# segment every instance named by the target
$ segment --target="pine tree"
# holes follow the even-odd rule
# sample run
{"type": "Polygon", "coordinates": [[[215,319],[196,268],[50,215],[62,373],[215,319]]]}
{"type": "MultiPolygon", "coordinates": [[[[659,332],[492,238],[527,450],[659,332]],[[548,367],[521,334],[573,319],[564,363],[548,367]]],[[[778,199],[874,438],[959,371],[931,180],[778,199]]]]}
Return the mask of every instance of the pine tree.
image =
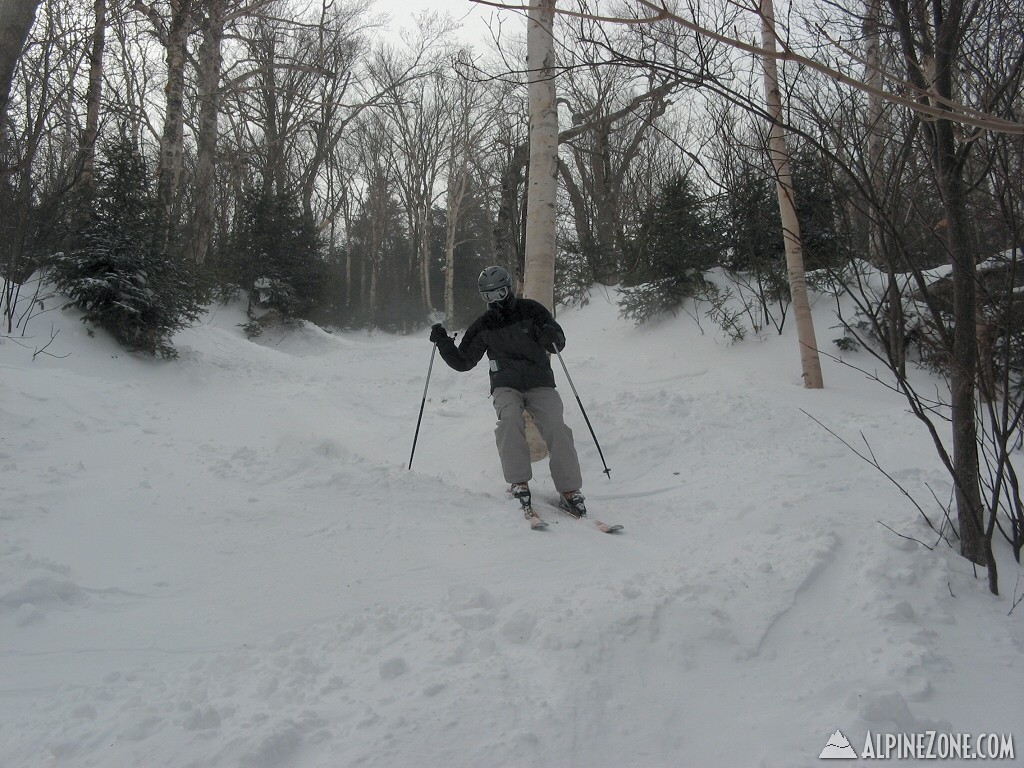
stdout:
{"type": "Polygon", "coordinates": [[[96,194],[87,212],[88,222],[71,249],[55,257],[54,276],[57,287],[72,300],[70,304],[84,310],[83,322],[93,323],[105,329],[127,349],[168,358],[177,356],[171,342],[172,334],[195,320],[200,311],[190,270],[182,263],[158,249],[156,243],[159,219],[151,182],[144,158],[129,139],[123,137],[109,147],[100,170],[96,194]]]}
{"type": "Polygon", "coordinates": [[[244,198],[237,214],[227,256],[230,279],[249,293],[250,309],[257,303],[266,308],[276,310],[284,318],[308,319],[320,302],[322,290],[328,278],[328,266],[322,255],[323,245],[315,228],[305,220],[292,197],[281,195],[268,195],[254,190],[244,198]]]}
{"type": "Polygon", "coordinates": [[[712,209],[710,201],[701,197],[687,178],[677,175],[663,184],[657,198],[643,210],[637,236],[632,244],[633,258],[626,279],[633,287],[624,289],[621,303],[624,315],[642,322],[663,312],[674,311],[685,298],[692,296],[705,286],[704,273],[721,263],[724,250],[724,239],[721,224],[712,209]]]}

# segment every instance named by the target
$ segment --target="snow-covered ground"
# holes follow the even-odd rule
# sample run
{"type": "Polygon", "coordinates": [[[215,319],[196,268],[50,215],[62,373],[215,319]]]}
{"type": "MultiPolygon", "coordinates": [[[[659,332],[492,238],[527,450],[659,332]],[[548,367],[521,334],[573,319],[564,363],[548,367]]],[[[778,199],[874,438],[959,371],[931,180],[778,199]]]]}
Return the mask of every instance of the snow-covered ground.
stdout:
{"type": "MultiPolygon", "coordinates": [[[[886,469],[939,520],[929,488],[945,500],[951,486],[925,434],[899,397],[850,368],[824,359],[825,390],[802,388],[796,344],[790,332],[729,344],[705,322],[704,333],[685,315],[640,329],[618,318],[612,294],[596,289],[588,305],[559,315],[569,340],[564,356],[613,472],[609,480],[560,368],[555,370],[581,455],[592,516],[626,526],[613,537],[545,508],[549,531],[532,532],[503,492],[484,366],[464,375],[435,363],[412,472],[406,468],[430,354],[427,337],[275,329],[256,342],[245,340],[238,308],[217,307],[175,339],[181,359],[165,363],[125,354],[99,332],[91,339],[72,313],[47,312],[32,319],[27,338],[0,342],[0,766],[194,767],[501,766],[531,767],[812,766],[837,729],[861,753],[867,733],[1013,733],[1017,764],[1024,762],[1021,669],[1024,651],[1024,606],[1009,615],[1019,570],[1001,547],[1003,597],[994,598],[966,562],[942,544],[933,552],[882,527],[933,543],[934,536],[901,492],[803,413],[810,414],[852,443],[863,433],[886,469]]],[[[817,305],[819,341],[833,337],[829,301],[817,305]]],[[[551,497],[551,481],[538,463],[534,495],[551,497]]],[[[846,357],[873,369],[863,351],[846,357]]]]}

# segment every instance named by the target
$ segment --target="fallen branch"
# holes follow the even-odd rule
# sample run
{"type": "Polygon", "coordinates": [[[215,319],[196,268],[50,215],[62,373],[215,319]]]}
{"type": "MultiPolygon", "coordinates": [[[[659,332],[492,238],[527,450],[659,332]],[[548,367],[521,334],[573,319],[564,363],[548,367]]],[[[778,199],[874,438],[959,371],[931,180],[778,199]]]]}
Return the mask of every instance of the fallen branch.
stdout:
{"type": "Polygon", "coordinates": [[[916,542],[930,551],[933,551],[933,547],[915,538],[900,533],[878,519],[876,522],[899,537],[911,541],[916,542]]]}
{"type": "Polygon", "coordinates": [[[56,355],[45,351],[53,342],[61,330],[57,329],[56,332],[51,324],[51,335],[50,339],[42,348],[38,348],[33,352],[32,359],[34,362],[38,355],[43,354],[56,358],[65,358],[70,356],[70,353],[62,355],[56,355]]]}
{"type": "MultiPolygon", "coordinates": [[[[911,502],[925,520],[931,530],[937,534],[942,535],[936,528],[921,506],[905,488],[887,472],[883,469],[874,454],[863,432],[859,433],[868,450],[869,455],[865,456],[839,435],[805,410],[801,410],[805,415],[834,437],[857,456],[880,472],[885,477],[911,502]]],[[[929,550],[933,548],[925,545],[929,550]]]]}
{"type": "Polygon", "coordinates": [[[1018,598],[1017,594],[1021,576],[1020,571],[1018,571],[1017,578],[1015,585],[1014,593],[1014,597],[1012,605],[1007,615],[1011,615],[1015,609],[1024,599],[1024,592],[1018,598]]]}

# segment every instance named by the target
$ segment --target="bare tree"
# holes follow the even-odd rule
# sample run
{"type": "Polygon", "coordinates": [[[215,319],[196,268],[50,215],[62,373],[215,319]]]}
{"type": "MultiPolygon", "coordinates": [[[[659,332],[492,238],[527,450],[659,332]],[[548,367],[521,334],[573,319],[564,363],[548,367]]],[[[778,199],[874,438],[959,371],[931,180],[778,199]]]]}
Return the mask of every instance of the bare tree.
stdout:
{"type": "MultiPolygon", "coordinates": [[[[982,0],[969,4],[939,0],[921,4],[890,0],[883,4],[870,3],[861,17],[852,17],[846,29],[865,28],[867,107],[845,99],[820,81],[807,84],[814,91],[799,111],[825,134],[834,165],[858,189],[854,197],[869,217],[868,249],[876,266],[888,275],[881,295],[858,278],[850,292],[883,348],[881,355],[915,413],[925,423],[953,483],[961,553],[972,562],[987,566],[990,590],[997,591],[997,571],[990,539],[1005,511],[1015,531],[1021,508],[1019,489],[1006,447],[1019,424],[1019,362],[1014,355],[1022,325],[1016,286],[1019,263],[1013,213],[999,217],[994,212],[1013,209],[1019,192],[998,170],[1002,162],[994,147],[1021,145],[1020,126],[1011,121],[1020,112],[1024,41],[1019,34],[1020,11],[1002,0],[982,0]],[[949,378],[950,399],[917,393],[907,379],[903,360],[905,341],[918,343],[926,360],[949,378]],[[917,99],[913,108],[892,107],[886,89],[896,83],[917,99]],[[942,438],[936,414],[947,414],[952,428],[951,446],[942,438]],[[949,277],[938,281],[925,268],[948,264],[949,277]],[[836,109],[850,108],[841,127],[835,119],[836,109]],[[914,324],[904,336],[904,306],[914,324]]],[[[838,46],[830,30],[811,24],[822,45],[838,46]]]]}
{"type": "Polygon", "coordinates": [[[86,131],[80,116],[83,112],[79,89],[88,77],[90,41],[94,28],[88,10],[72,2],[55,0],[41,7],[24,46],[16,75],[11,85],[0,145],[0,182],[0,229],[3,233],[0,261],[3,291],[0,300],[8,333],[16,322],[13,313],[19,287],[43,264],[45,257],[62,246],[67,229],[64,225],[82,162],[81,144],[86,131]]]}
{"type": "Polygon", "coordinates": [[[388,263],[388,232],[392,215],[394,176],[395,171],[392,154],[385,135],[386,125],[383,114],[370,113],[357,126],[356,136],[358,173],[362,180],[363,195],[360,206],[362,214],[360,265],[360,304],[364,318],[375,321],[380,311],[380,287],[387,277],[388,263]]]}
{"type": "Polygon", "coordinates": [[[392,153],[397,166],[395,181],[405,206],[410,236],[410,280],[417,284],[420,304],[428,312],[433,311],[430,260],[430,247],[434,204],[439,194],[437,184],[442,168],[442,148],[448,141],[445,114],[453,108],[444,90],[443,79],[439,72],[427,78],[420,78],[395,91],[386,108],[390,117],[388,136],[392,136],[392,153]]]}
{"type": "Polygon", "coordinates": [[[448,146],[445,152],[446,200],[445,262],[444,273],[444,309],[447,327],[451,327],[455,319],[455,278],[456,270],[455,255],[460,224],[470,198],[473,178],[480,163],[481,147],[490,128],[489,118],[494,114],[484,108],[483,101],[486,95],[482,85],[464,77],[457,77],[451,83],[450,103],[454,106],[450,111],[450,124],[447,131],[448,146]]]}
{"type": "Polygon", "coordinates": [[[571,165],[563,160],[559,164],[559,174],[574,212],[573,220],[581,251],[592,264],[594,278],[605,285],[619,283],[625,249],[624,234],[624,188],[632,166],[646,146],[645,141],[666,109],[669,95],[679,86],[673,81],[653,86],[640,96],[634,92],[626,69],[606,67],[584,70],[585,76],[592,81],[593,87],[581,86],[574,71],[564,77],[574,125],[584,127],[583,133],[564,142],[571,151],[571,165]],[[622,108],[628,104],[636,107],[630,114],[623,114],[622,108]]]}
{"type": "MultiPolygon", "coordinates": [[[[951,372],[954,481],[961,536],[961,554],[979,565],[989,565],[991,555],[984,538],[983,507],[980,495],[975,391],[978,346],[975,333],[976,297],[975,255],[970,245],[972,238],[966,205],[965,164],[971,145],[958,142],[956,124],[946,118],[922,123],[920,128],[926,139],[936,184],[946,215],[947,244],[952,267],[954,315],[958,319],[953,329],[953,358],[951,372]]],[[[908,75],[926,102],[932,93],[941,100],[952,100],[956,95],[957,60],[963,50],[965,28],[971,13],[960,0],[932,0],[933,23],[925,20],[907,0],[890,0],[908,75]]]]}

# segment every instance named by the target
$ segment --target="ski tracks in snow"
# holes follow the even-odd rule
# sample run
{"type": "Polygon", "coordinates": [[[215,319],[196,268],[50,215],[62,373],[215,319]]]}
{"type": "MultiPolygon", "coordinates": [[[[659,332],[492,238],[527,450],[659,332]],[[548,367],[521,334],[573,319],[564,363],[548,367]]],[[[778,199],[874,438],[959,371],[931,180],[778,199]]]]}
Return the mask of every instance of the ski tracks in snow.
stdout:
{"type": "MultiPolygon", "coordinates": [[[[917,546],[879,528],[877,518],[913,534],[899,494],[799,411],[827,412],[837,431],[882,430],[906,414],[850,388],[809,394],[769,365],[753,365],[691,333],[681,349],[678,324],[639,332],[616,323],[613,308],[594,306],[564,319],[573,346],[566,355],[613,472],[608,482],[574,402],[565,402],[582,456],[591,515],[627,526],[614,538],[552,514],[547,535],[530,532],[515,504],[502,497],[483,371],[460,376],[435,365],[414,472],[404,470],[430,350],[424,340],[300,330],[247,343],[229,318],[181,334],[181,361],[163,368],[128,357],[42,362],[45,375],[17,366],[6,379],[12,428],[0,458],[10,477],[0,557],[0,620],[4,689],[0,752],[5,766],[271,768],[323,766],[558,766],[809,765],[834,729],[906,729],[949,722],[959,730],[993,730],[998,722],[953,721],[948,712],[982,710],[956,680],[968,658],[1000,711],[1015,712],[1017,689],[1004,667],[1020,654],[1010,635],[979,639],[976,626],[991,621],[983,598],[951,604],[951,567],[941,554],[914,557],[917,546]],[[602,358],[573,356],[584,349],[602,349],[602,358]],[[630,371],[626,385],[610,371],[630,371]]],[[[917,456],[919,443],[879,443],[882,458],[906,483],[942,483],[917,456]]],[[[535,494],[551,494],[543,463],[536,465],[535,494]]],[[[957,592],[974,588],[966,576],[955,581],[957,592]]]]}

